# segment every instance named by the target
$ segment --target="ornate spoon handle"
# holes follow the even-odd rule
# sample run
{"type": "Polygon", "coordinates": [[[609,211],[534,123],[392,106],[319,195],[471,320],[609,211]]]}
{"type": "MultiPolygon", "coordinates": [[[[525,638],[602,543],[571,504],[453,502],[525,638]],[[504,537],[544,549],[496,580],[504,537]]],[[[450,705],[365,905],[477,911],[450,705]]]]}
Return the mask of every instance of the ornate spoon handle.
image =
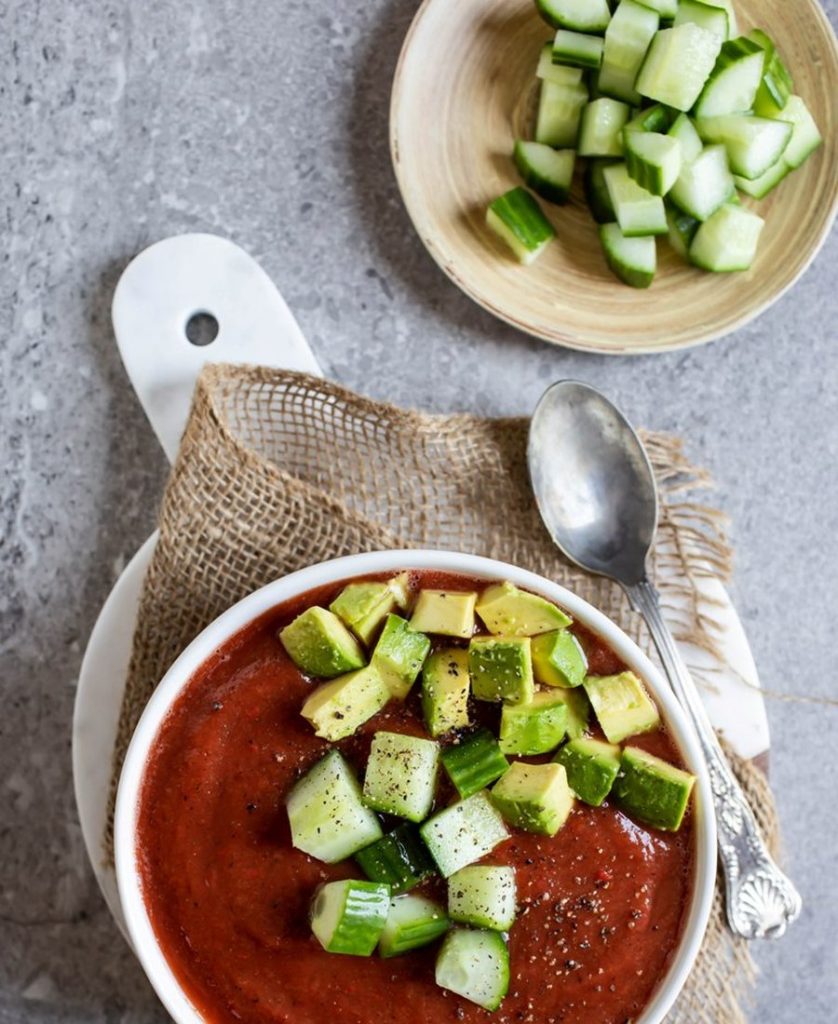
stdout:
{"type": "Polygon", "coordinates": [[[717,819],[719,848],[725,881],[727,916],[732,931],[746,938],[780,937],[801,911],[801,898],[794,886],[772,859],[759,832],[753,813],[720,748],[700,697],[662,614],[658,593],[648,580],[624,588],[633,606],[645,619],[673,690],[692,721],[707,762],[717,819]]]}

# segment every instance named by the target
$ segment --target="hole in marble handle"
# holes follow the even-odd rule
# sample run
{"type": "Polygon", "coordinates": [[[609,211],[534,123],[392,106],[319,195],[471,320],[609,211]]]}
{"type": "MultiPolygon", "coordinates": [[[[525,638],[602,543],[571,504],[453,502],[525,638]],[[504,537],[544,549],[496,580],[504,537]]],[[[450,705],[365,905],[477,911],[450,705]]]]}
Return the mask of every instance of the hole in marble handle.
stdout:
{"type": "Polygon", "coordinates": [[[201,347],[206,346],[214,342],[218,335],[220,327],[219,323],[214,315],[206,311],[201,310],[192,314],[187,321],[185,327],[185,333],[188,340],[191,344],[201,347]]]}

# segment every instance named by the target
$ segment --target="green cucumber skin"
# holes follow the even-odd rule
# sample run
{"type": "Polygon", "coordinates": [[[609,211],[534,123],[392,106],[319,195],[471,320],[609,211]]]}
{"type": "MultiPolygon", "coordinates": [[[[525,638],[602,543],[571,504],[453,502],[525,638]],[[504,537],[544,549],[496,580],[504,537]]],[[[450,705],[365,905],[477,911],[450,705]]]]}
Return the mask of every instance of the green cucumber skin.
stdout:
{"type": "Polygon", "coordinates": [[[517,140],[513,152],[513,158],[517,169],[525,184],[545,200],[558,204],[566,203],[569,195],[573,169],[573,159],[570,160],[570,172],[564,181],[552,179],[541,173],[529,158],[527,147],[536,144],[529,144],[521,140],[517,140]]]}
{"type": "Polygon", "coordinates": [[[682,212],[675,207],[667,208],[668,232],[670,243],[677,254],[689,262],[689,248],[700,224],[698,220],[682,212]]]}
{"type": "Polygon", "coordinates": [[[380,938],[379,953],[382,958],[390,958],[428,945],[447,932],[450,926],[449,918],[439,905],[424,897],[415,897],[409,896],[391,901],[389,914],[380,938]],[[403,920],[393,920],[401,915],[403,920]],[[413,907],[413,914],[408,913],[413,907]],[[404,917],[405,910],[409,916],[404,917]]]}
{"type": "Polygon", "coordinates": [[[561,29],[557,32],[553,47],[553,63],[558,64],[564,64],[585,69],[597,69],[601,66],[603,51],[603,38],[584,33],[578,33],[561,29]]]}
{"type": "Polygon", "coordinates": [[[594,159],[588,161],[585,169],[584,180],[584,189],[586,201],[594,220],[599,224],[615,221],[616,216],[603,175],[603,171],[607,166],[611,166],[619,162],[618,160],[594,159]]]}
{"type": "Polygon", "coordinates": [[[523,187],[516,187],[491,203],[487,210],[487,224],[505,243],[512,251],[518,261],[526,264],[538,257],[549,241],[555,237],[555,232],[536,201],[523,187]],[[493,217],[497,223],[492,222],[493,217]]]}
{"type": "Polygon", "coordinates": [[[331,887],[342,887],[345,892],[340,917],[332,934],[329,938],[317,934],[318,939],[328,952],[369,957],[377,945],[386,920],[390,902],[390,886],[382,884],[355,880],[346,882],[328,883],[316,891],[312,904],[312,928],[316,929],[323,898],[331,887]]]}
{"type": "Polygon", "coordinates": [[[589,33],[604,32],[610,20],[610,14],[607,3],[600,5],[600,17],[594,19],[593,23],[584,25],[563,13],[561,0],[535,0],[536,9],[544,21],[554,29],[564,28],[569,30],[589,33]]]}
{"type": "Polygon", "coordinates": [[[370,881],[389,884],[393,894],[400,894],[413,888],[437,871],[415,824],[403,823],[385,836],[356,854],[355,859],[370,881]]]}
{"type": "Polygon", "coordinates": [[[442,762],[460,797],[464,799],[480,791],[502,776],[509,767],[509,762],[503,754],[494,735],[488,729],[479,729],[458,744],[449,746],[444,749],[441,756],[442,762]]]}
{"type": "Polygon", "coordinates": [[[697,117],[716,116],[744,111],[752,108],[761,76],[755,80],[752,92],[744,95],[738,103],[724,103],[719,109],[717,95],[725,88],[725,78],[736,71],[737,66],[760,55],[764,59],[764,52],[759,45],[746,37],[740,37],[728,40],[723,43],[714,67],[694,107],[694,112],[697,117]]]}
{"type": "Polygon", "coordinates": [[[644,289],[650,287],[654,279],[655,273],[642,268],[630,266],[620,259],[619,254],[615,247],[615,237],[613,228],[621,235],[618,224],[606,224],[600,226],[599,235],[605,257],[609,267],[618,279],[633,288],[644,289]]]}

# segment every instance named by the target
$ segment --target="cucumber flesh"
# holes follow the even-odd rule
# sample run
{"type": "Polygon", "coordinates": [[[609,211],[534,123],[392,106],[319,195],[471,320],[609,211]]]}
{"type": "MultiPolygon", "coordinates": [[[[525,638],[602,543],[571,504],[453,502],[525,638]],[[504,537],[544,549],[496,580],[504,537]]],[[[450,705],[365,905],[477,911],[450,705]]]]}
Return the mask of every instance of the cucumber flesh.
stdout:
{"type": "Polygon", "coordinates": [[[439,758],[439,745],[432,740],[380,730],[374,735],[366,768],[363,789],[364,803],[374,810],[407,819],[414,822],[421,822],[427,817],[433,803],[439,758]]]}
{"type": "Polygon", "coordinates": [[[438,904],[428,898],[417,895],[406,895],[392,899],[379,942],[379,953],[384,958],[392,957],[430,944],[447,931],[449,926],[448,916],[438,904]]]}
{"type": "Polygon", "coordinates": [[[535,141],[558,149],[575,148],[577,140],[582,111],[588,99],[588,87],[581,81],[573,85],[564,85],[544,80],[541,86],[535,133],[535,141]]]}
{"type": "Polygon", "coordinates": [[[563,203],[567,201],[572,181],[575,162],[575,151],[568,149],[559,151],[540,143],[517,140],[513,152],[514,162],[524,182],[534,191],[543,198],[554,203],[563,203]]]}
{"type": "Polygon", "coordinates": [[[508,990],[510,972],[508,946],[498,931],[455,928],[449,932],[441,948],[436,961],[435,978],[437,985],[457,994],[489,1011],[497,1010],[508,990]]]}
{"type": "Polygon", "coordinates": [[[689,21],[717,35],[723,40],[729,39],[729,25],[727,11],[723,8],[704,3],[699,0],[680,0],[673,24],[674,28],[689,21]]]}
{"type": "Polygon", "coordinates": [[[671,206],[667,211],[668,237],[671,245],[675,252],[685,260],[689,260],[689,249],[700,222],[671,206]]]}
{"type": "Polygon", "coordinates": [[[628,104],[614,99],[603,97],[588,104],[583,110],[580,127],[578,149],[580,157],[620,157],[623,153],[622,130],[629,117],[630,109],[628,104]]]}
{"type": "Polygon", "coordinates": [[[508,838],[508,832],[502,818],[492,803],[486,792],[479,792],[438,812],[420,827],[420,833],[442,875],[446,878],[456,871],[480,859],[508,838]]]}
{"type": "Polygon", "coordinates": [[[602,224],[599,230],[600,239],[607,263],[616,276],[625,283],[636,288],[648,288],[653,281],[656,269],[656,247],[654,237],[627,237],[620,230],[618,224],[602,224]]]}
{"type": "Polygon", "coordinates": [[[515,921],[517,896],[515,870],[512,866],[490,866],[476,865],[464,868],[450,877],[448,881],[448,912],[451,919],[458,922],[499,931],[508,931],[515,921]]]}
{"type": "Polygon", "coordinates": [[[753,263],[764,222],[758,215],[742,206],[728,203],[724,205],[698,228],[690,248],[690,259],[697,266],[705,270],[716,272],[731,272],[748,270],[753,263]]]}
{"type": "Polygon", "coordinates": [[[783,121],[792,125],[793,129],[791,138],[783,154],[783,159],[790,168],[794,169],[800,166],[822,142],[822,137],[816,124],[804,101],[799,96],[793,95],[788,101],[785,107],[778,116],[777,120],[783,121]]]}
{"type": "Polygon", "coordinates": [[[604,44],[602,37],[567,30],[559,29],[556,34],[553,45],[552,58],[554,63],[586,68],[599,68],[601,64],[604,44]]]}
{"type": "Polygon", "coordinates": [[[780,159],[792,136],[792,126],[786,122],[750,116],[727,115],[708,118],[696,118],[696,129],[704,142],[724,144],[731,172],[747,179],[759,178],[780,159]]]}
{"type": "Polygon", "coordinates": [[[659,26],[659,15],[645,6],[630,0],[623,0],[617,7],[605,34],[603,56],[597,84],[602,93],[635,105],[640,103],[640,95],[635,88],[635,81],[650,44],[659,26]]]}
{"type": "Polygon", "coordinates": [[[684,212],[701,221],[705,221],[735,194],[735,185],[730,171],[724,146],[716,145],[705,148],[693,162],[683,165],[678,179],[669,194],[669,198],[684,212]]]}
{"type": "Polygon", "coordinates": [[[703,145],[700,137],[688,115],[681,113],[672,124],[667,134],[672,137],[677,139],[681,147],[683,163],[690,163],[698,157],[703,149],[703,145]]]}
{"type": "Polygon", "coordinates": [[[555,235],[554,229],[542,212],[537,203],[525,189],[519,187],[509,191],[491,203],[487,209],[486,222],[492,231],[508,245],[519,262],[530,265],[541,253],[555,235]]]}
{"type": "Polygon", "coordinates": [[[614,165],[617,161],[604,159],[592,159],[587,162],[584,178],[584,190],[587,204],[595,221],[600,224],[614,221],[616,216],[604,177],[604,171],[606,167],[614,165]]]}
{"type": "Polygon", "coordinates": [[[722,42],[716,34],[690,22],[676,27],[659,31],[653,40],[637,79],[636,88],[641,95],[681,111],[689,110],[695,104],[715,64],[722,42]]]}
{"type": "Polygon", "coordinates": [[[570,86],[581,84],[583,73],[582,68],[575,68],[562,65],[554,64],[552,58],[552,43],[546,43],[542,48],[537,66],[536,77],[542,80],[561,85],[570,86]]]}
{"type": "Polygon", "coordinates": [[[543,19],[555,29],[562,28],[580,32],[592,33],[603,32],[609,23],[611,15],[607,0],[536,0],[536,6],[543,19]]]}
{"type": "Polygon", "coordinates": [[[778,112],[784,108],[793,93],[793,82],[792,77],[771,39],[762,30],[754,29],[747,37],[766,51],[762,78],[754,102],[754,112],[761,116],[769,116],[778,112]]]}
{"type": "Polygon", "coordinates": [[[754,198],[759,199],[763,198],[775,188],[792,170],[783,156],[777,162],[760,176],[754,179],[750,179],[734,175],[734,179],[737,189],[754,198]]]}
{"type": "Polygon", "coordinates": [[[390,889],[388,885],[364,881],[347,880],[328,883],[318,889],[312,902],[311,917],[312,931],[327,952],[366,956],[371,955],[380,938],[387,918],[390,902],[390,889]]]}
{"type": "Polygon", "coordinates": [[[670,20],[674,18],[677,12],[678,4],[678,0],[644,0],[646,6],[658,13],[661,19],[670,20]]]}
{"type": "Polygon", "coordinates": [[[626,165],[629,175],[642,187],[654,195],[662,196],[669,192],[679,175],[682,163],[682,150],[678,140],[669,136],[651,132],[633,132],[626,137],[626,165]]]}
{"type": "Polygon", "coordinates": [[[622,233],[629,237],[664,234],[667,230],[664,205],[660,196],[654,196],[631,179],[624,163],[605,168],[603,174],[611,201],[622,233]]]}
{"type": "Polygon", "coordinates": [[[695,113],[696,117],[712,117],[751,110],[762,77],[765,53],[757,44],[743,36],[724,42],[712,72],[696,104],[695,113]]]}

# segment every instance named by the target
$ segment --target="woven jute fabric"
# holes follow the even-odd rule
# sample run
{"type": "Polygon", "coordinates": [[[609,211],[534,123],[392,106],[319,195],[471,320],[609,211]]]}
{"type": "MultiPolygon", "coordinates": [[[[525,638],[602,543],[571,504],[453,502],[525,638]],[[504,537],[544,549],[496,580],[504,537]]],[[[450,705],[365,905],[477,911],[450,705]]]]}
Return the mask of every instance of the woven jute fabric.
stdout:
{"type": "MultiPolygon", "coordinates": [[[[296,373],[220,365],[207,367],[197,384],[190,418],[162,504],[159,538],[143,589],[114,757],[113,790],[131,733],[154,687],[184,646],[215,617],[249,592],[292,571],[337,556],[377,549],[423,547],[458,550],[508,561],[559,582],[604,611],[647,651],[650,639],[617,585],[583,573],[559,556],[542,525],[528,484],[525,456],[528,421],[459,415],[431,416],[367,400],[336,385],[296,373]]],[[[688,463],[677,439],[655,434],[643,435],[661,490],[661,522],[652,566],[664,600],[676,616],[680,635],[711,650],[714,646],[713,615],[699,614],[695,583],[704,573],[726,578],[730,569],[730,553],[717,512],[685,499],[710,481],[688,463]]],[[[744,1010],[755,974],[745,943],[732,937],[725,925],[720,890],[699,960],[670,1020],[692,1024],[735,1024],[746,1019],[744,1010]]],[[[773,800],[763,774],[750,763],[731,758],[769,843],[776,846],[778,835],[773,800]]],[[[111,825],[104,841],[106,857],[112,854],[111,825]]]]}

